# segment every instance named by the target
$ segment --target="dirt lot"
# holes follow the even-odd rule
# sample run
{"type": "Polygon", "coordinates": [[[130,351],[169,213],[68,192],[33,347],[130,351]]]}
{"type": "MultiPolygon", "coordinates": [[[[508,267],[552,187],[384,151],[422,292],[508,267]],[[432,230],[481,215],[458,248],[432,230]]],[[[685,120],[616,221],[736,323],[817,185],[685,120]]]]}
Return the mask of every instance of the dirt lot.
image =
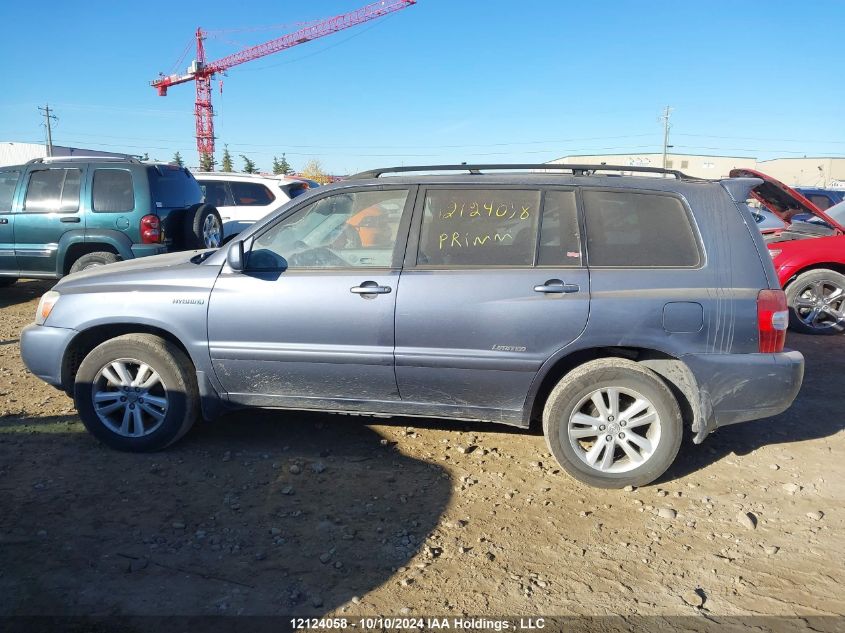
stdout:
{"type": "Polygon", "coordinates": [[[102,447],[83,430],[69,398],[29,375],[19,359],[18,332],[32,319],[38,297],[50,284],[28,282],[0,291],[0,615],[21,614],[486,614],[845,615],[845,458],[845,392],[842,388],[845,338],[809,338],[791,334],[789,343],[807,356],[807,377],[797,403],[785,415],[723,429],[699,446],[684,446],[675,467],[657,484],[632,491],[601,491],[580,485],[558,470],[539,433],[435,420],[396,420],[371,425],[369,418],[249,411],[196,427],[180,444],[161,454],[125,455],[102,447]],[[752,512],[757,527],[741,517],[752,512]]]}

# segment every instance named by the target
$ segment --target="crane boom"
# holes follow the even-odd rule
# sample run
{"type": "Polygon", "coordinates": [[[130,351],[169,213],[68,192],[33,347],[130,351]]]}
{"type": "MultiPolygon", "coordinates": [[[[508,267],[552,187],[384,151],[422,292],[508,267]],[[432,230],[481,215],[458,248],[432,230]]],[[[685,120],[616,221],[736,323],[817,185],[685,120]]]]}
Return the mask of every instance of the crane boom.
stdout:
{"type": "Polygon", "coordinates": [[[417,0],[382,0],[362,7],[354,11],[317,21],[294,32],[210,62],[206,62],[204,46],[205,32],[199,27],[196,32],[197,56],[184,74],[162,75],[150,83],[161,96],[166,96],[169,87],[191,81],[196,83],[195,113],[197,146],[200,155],[213,156],[214,150],[213,108],[211,102],[211,80],[213,76],[235,66],[287,49],[386,15],[415,4],[417,0]]]}

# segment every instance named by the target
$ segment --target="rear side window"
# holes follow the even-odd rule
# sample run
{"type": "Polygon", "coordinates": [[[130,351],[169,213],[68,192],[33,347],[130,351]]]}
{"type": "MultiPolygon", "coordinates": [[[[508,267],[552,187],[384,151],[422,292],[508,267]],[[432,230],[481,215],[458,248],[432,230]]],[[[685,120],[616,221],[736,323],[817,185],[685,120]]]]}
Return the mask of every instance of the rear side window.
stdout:
{"type": "Polygon", "coordinates": [[[437,266],[533,266],[538,222],[540,193],[536,190],[457,189],[428,190],[425,197],[417,264],[437,266]]]}
{"type": "Polygon", "coordinates": [[[276,198],[267,187],[258,183],[232,181],[229,184],[235,205],[240,206],[265,206],[271,204],[276,198]]]}
{"type": "Polygon", "coordinates": [[[115,212],[132,211],[135,207],[135,201],[132,175],[128,170],[108,169],[96,169],[93,178],[93,211],[98,212],[115,212]]]}
{"type": "Polygon", "coordinates": [[[8,171],[0,171],[0,213],[7,213],[11,212],[12,203],[16,187],[20,174],[18,170],[10,170],[8,171]]]}
{"type": "Polygon", "coordinates": [[[832,206],[832,202],[828,197],[824,195],[814,194],[806,195],[807,199],[820,209],[825,210],[832,206]]]}
{"type": "Polygon", "coordinates": [[[580,266],[582,262],[581,248],[575,195],[574,191],[547,191],[544,200],[540,238],[540,248],[538,258],[538,266],[580,266]]]}
{"type": "Polygon", "coordinates": [[[24,211],[33,213],[46,212],[74,212],[78,210],[81,178],[81,169],[48,169],[31,172],[24,203],[24,211]]]}
{"type": "Polygon", "coordinates": [[[690,221],[684,206],[678,198],[657,194],[584,190],[583,197],[587,229],[587,244],[590,266],[639,267],[694,267],[700,264],[700,254],[690,221]]]}

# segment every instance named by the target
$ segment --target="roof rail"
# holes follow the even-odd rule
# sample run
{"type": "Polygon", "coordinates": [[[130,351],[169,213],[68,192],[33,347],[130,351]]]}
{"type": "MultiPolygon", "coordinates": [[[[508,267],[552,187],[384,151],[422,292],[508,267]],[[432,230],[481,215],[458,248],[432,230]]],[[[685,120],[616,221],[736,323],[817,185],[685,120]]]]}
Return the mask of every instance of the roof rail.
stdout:
{"type": "Polygon", "coordinates": [[[56,156],[35,158],[28,161],[26,164],[46,163],[71,161],[101,161],[106,162],[110,161],[121,162],[142,163],[138,159],[131,156],[97,156],[73,155],[71,156],[56,156]]]}
{"type": "Polygon", "coordinates": [[[596,172],[626,172],[649,173],[671,175],[680,180],[699,180],[676,170],[655,167],[581,164],[565,164],[553,163],[531,164],[520,164],[459,164],[391,167],[369,170],[352,175],[348,179],[358,179],[377,178],[384,174],[425,171],[465,171],[471,174],[481,174],[481,170],[532,170],[555,171],[571,171],[574,176],[587,176],[592,175],[596,172]]]}

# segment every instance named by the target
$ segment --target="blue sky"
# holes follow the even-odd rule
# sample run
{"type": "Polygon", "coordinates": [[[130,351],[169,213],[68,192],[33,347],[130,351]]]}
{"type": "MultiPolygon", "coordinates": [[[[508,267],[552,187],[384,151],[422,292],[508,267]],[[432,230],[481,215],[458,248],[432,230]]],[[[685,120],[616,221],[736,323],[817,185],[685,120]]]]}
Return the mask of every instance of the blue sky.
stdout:
{"type": "MultiPolygon", "coordinates": [[[[315,157],[331,172],[342,173],[383,165],[449,162],[542,162],[568,154],[659,151],[663,139],[659,114],[665,105],[673,106],[671,141],[677,152],[760,156],[845,155],[845,82],[841,77],[845,54],[840,37],[845,5],[841,0],[728,2],[493,0],[419,0],[416,5],[385,18],[232,69],[214,93],[219,156],[226,142],[234,155],[247,154],[264,169],[283,151],[295,169],[315,157]]],[[[0,2],[4,87],[0,96],[0,140],[39,142],[45,138],[36,106],[49,101],[59,118],[54,143],[170,158],[178,149],[191,165],[197,163],[193,116],[193,83],[172,87],[167,97],[158,97],[148,83],[160,72],[170,73],[197,27],[230,30],[206,42],[210,60],[296,29],[298,23],[355,9],[367,0],[296,2],[285,0],[147,2],[48,0],[42,3],[0,2]]],[[[195,55],[192,46],[180,69],[195,55]]]]}

